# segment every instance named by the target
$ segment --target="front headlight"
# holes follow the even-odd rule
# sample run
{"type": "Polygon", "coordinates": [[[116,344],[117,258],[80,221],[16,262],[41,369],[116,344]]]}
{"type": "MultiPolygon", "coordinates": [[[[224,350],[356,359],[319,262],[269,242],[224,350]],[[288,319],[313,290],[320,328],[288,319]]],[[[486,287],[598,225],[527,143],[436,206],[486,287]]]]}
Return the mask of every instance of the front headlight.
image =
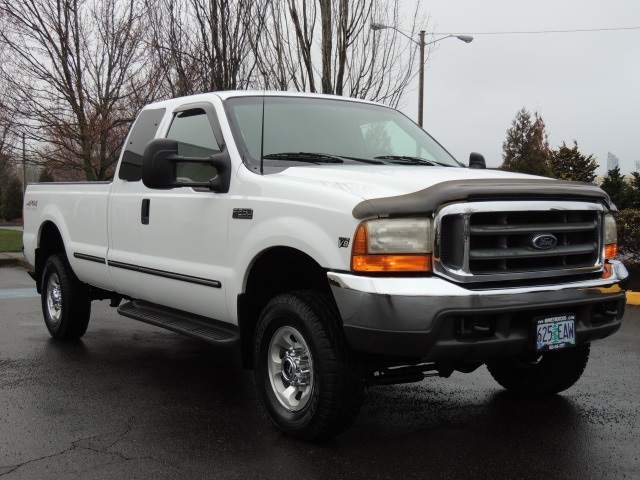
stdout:
{"type": "Polygon", "coordinates": [[[351,267],[353,271],[360,272],[425,272],[431,270],[431,257],[433,241],[432,219],[420,218],[409,218],[407,219],[380,219],[365,221],[358,226],[354,240],[352,250],[351,267]]]}
{"type": "Polygon", "coordinates": [[[609,259],[613,258],[617,256],[617,231],[616,222],[612,214],[606,214],[604,218],[604,233],[605,255],[605,259],[609,259]]]}

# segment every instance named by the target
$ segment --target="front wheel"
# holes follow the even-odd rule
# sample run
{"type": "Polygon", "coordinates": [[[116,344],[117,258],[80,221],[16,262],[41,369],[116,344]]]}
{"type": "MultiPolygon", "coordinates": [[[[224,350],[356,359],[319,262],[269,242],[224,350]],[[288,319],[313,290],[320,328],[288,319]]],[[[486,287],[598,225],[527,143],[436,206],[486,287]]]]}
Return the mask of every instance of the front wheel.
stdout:
{"type": "Polygon", "coordinates": [[[559,393],[573,386],[579,379],[583,373],[587,364],[590,352],[590,343],[585,343],[575,347],[553,352],[548,352],[538,356],[514,358],[488,363],[487,368],[494,379],[506,389],[522,395],[533,396],[545,396],[559,393]]]}
{"type": "Polygon", "coordinates": [[[43,271],[41,300],[44,319],[50,334],[53,338],[61,340],[73,340],[81,338],[87,330],[91,309],[91,301],[86,288],[76,277],[64,255],[52,255],[46,261],[43,271]]]}
{"type": "Polygon", "coordinates": [[[256,331],[254,354],[254,373],[263,404],[271,421],[283,431],[307,440],[316,440],[333,436],[347,429],[357,416],[362,402],[364,383],[361,376],[357,374],[355,356],[347,344],[340,326],[338,313],[329,296],[318,292],[302,291],[279,295],[269,302],[262,312],[256,331]]]}

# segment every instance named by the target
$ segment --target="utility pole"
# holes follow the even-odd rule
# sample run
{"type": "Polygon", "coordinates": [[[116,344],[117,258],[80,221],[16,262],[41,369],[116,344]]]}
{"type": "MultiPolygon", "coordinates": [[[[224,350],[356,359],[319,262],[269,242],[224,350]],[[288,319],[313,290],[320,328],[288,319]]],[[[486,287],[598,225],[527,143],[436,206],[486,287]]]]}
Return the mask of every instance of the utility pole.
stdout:
{"type": "Polygon", "coordinates": [[[23,132],[22,137],[22,155],[23,177],[23,196],[26,192],[26,184],[27,186],[26,177],[26,134],[27,133],[23,132]]]}
{"type": "Polygon", "coordinates": [[[423,113],[424,91],[425,52],[425,46],[431,45],[447,38],[456,38],[466,43],[469,43],[473,41],[473,37],[466,35],[458,35],[450,34],[432,41],[425,43],[425,37],[426,33],[424,30],[420,31],[420,41],[418,42],[396,27],[377,23],[371,23],[370,28],[374,31],[380,30],[388,28],[394,30],[407,38],[412,42],[420,46],[419,82],[418,117],[418,124],[421,128],[423,125],[423,113]]]}
{"type": "Polygon", "coordinates": [[[423,115],[424,79],[425,61],[424,57],[425,51],[425,33],[426,33],[423,29],[420,33],[420,40],[419,44],[420,48],[419,78],[419,93],[418,114],[418,124],[421,128],[423,125],[423,115]]]}

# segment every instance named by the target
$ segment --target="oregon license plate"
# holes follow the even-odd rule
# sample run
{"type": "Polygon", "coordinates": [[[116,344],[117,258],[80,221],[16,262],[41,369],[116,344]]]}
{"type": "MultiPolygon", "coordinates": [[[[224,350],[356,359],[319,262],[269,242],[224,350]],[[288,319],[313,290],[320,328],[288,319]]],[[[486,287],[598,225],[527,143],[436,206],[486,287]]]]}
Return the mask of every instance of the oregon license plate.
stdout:
{"type": "Polygon", "coordinates": [[[535,319],[536,333],[536,352],[542,352],[560,349],[575,345],[575,314],[560,315],[545,317],[540,317],[535,319]]]}

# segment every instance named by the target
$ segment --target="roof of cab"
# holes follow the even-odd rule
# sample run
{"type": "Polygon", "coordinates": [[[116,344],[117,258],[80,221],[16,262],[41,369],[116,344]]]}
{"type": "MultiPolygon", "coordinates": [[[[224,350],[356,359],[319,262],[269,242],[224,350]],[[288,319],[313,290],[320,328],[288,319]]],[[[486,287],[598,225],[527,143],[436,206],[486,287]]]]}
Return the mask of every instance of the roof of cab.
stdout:
{"type": "Polygon", "coordinates": [[[229,98],[236,97],[263,96],[299,97],[312,98],[322,98],[334,100],[338,99],[341,100],[372,104],[377,104],[375,102],[342,96],[301,92],[253,90],[237,90],[233,91],[220,91],[204,93],[181,97],[155,102],[148,105],[144,108],[164,108],[171,109],[171,108],[184,103],[187,99],[191,102],[211,101],[212,97],[217,97],[224,101],[229,98]]]}

